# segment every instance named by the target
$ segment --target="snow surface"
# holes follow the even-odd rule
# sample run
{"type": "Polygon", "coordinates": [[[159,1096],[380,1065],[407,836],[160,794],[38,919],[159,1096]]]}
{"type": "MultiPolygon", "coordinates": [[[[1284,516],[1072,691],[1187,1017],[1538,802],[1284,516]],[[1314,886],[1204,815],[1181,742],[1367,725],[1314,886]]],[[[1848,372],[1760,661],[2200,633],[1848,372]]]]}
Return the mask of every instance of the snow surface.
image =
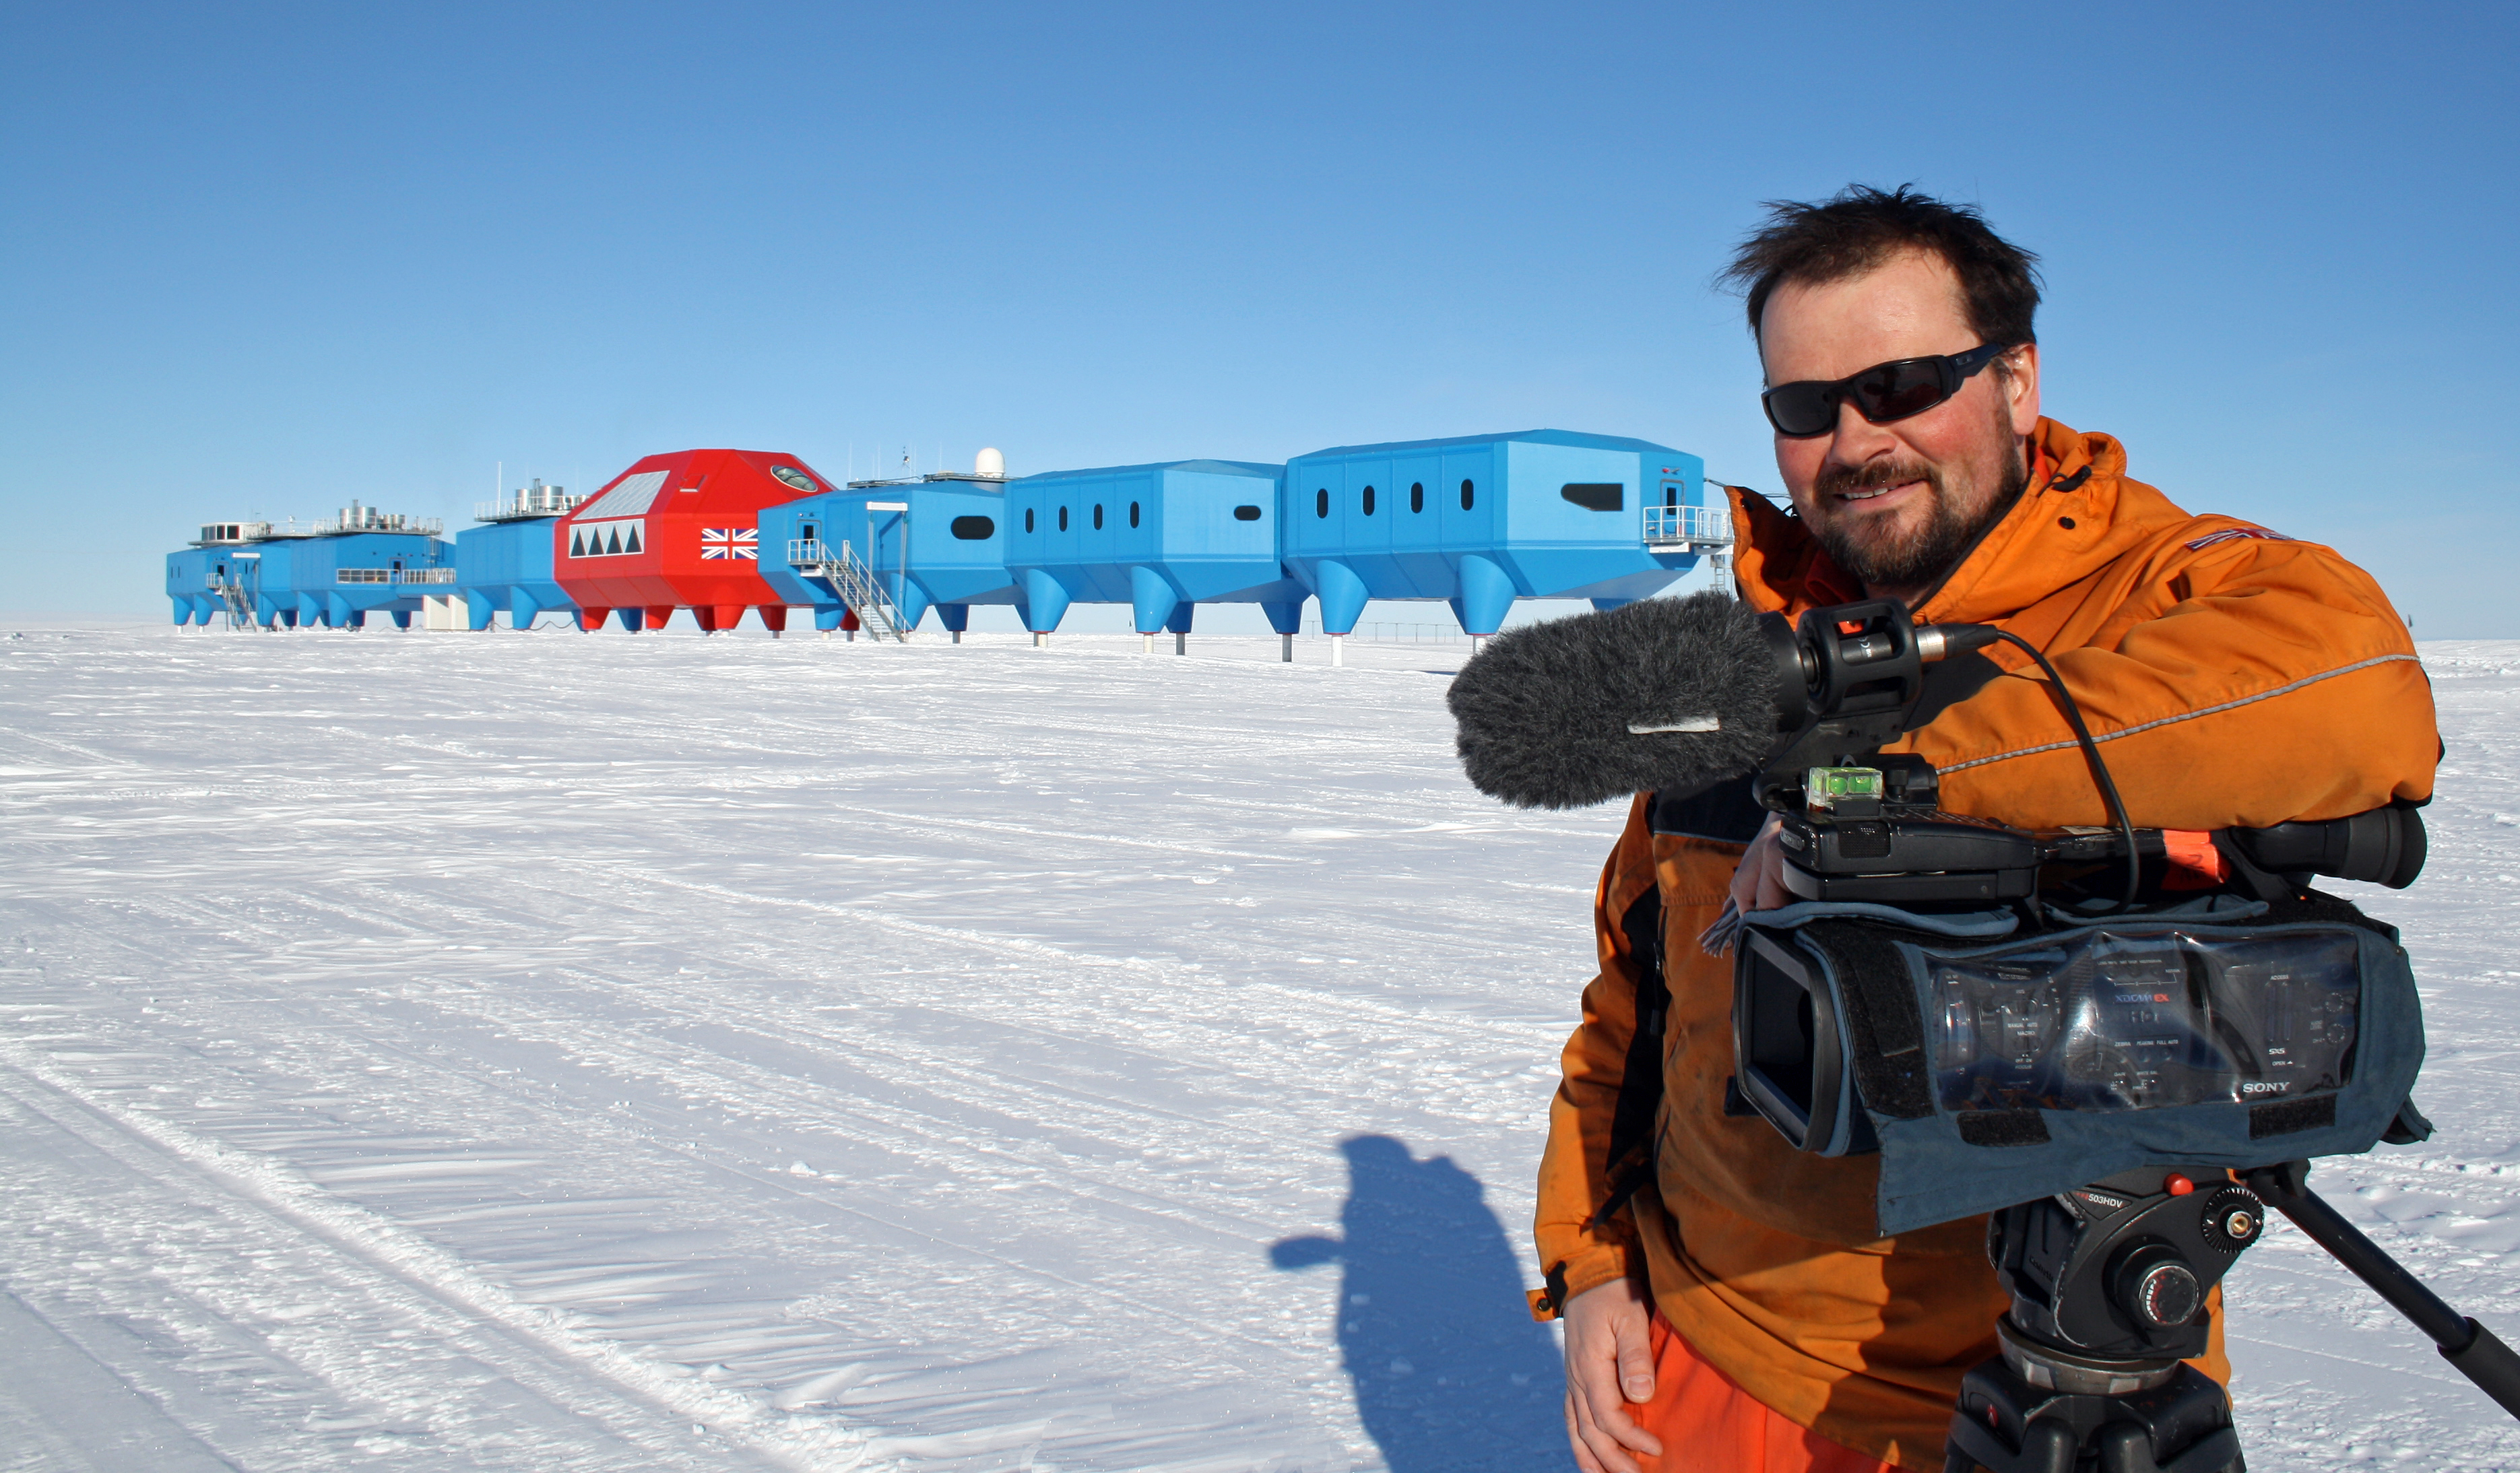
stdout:
{"type": "MultiPolygon", "coordinates": [[[[1553,1331],[1527,1322],[1529,1187],[1560,1044],[1591,967],[1590,891],[1620,813],[1510,814],[1461,781],[1440,696],[1463,647],[1360,647],[1334,671],[1316,639],[1286,667],[1273,639],[1196,639],[1187,659],[1108,637],[896,646],[744,636],[250,634],[22,626],[0,634],[8,826],[0,833],[0,1467],[1440,1470],[1564,1468],[1553,1331]]],[[[2427,645],[2450,744],[2429,872],[2412,892],[2362,897],[2406,927],[2428,991],[2431,1143],[2320,1166],[2314,1183],[2463,1310],[2520,1332],[2520,1130],[2508,1019],[2520,963],[2520,644],[2427,645]]],[[[2237,1402],[2254,1467],[2520,1469],[2520,1432],[2356,1281],[2280,1223],[2230,1279],[2237,1402]]]]}

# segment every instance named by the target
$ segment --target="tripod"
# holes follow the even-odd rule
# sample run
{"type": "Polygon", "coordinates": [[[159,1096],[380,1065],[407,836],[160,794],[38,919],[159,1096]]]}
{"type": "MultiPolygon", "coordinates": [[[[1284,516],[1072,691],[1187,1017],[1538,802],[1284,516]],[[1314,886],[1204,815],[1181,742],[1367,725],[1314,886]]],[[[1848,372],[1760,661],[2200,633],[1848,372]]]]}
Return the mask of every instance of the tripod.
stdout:
{"type": "Polygon", "coordinates": [[[2483,1326],[2453,1311],[2305,1185],[2308,1162],[2293,1162],[2245,1173],[2245,1184],[2220,1170],[2136,1171],[2001,1212],[1989,1221],[1989,1256],[2012,1303],[1997,1326],[2000,1354],[1964,1376],[1947,1446],[1946,1473],[2234,1473],[2245,1467],[2228,1398],[2221,1387],[2182,1361],[2205,1350],[2205,1295],[2263,1230],[2265,1206],[2276,1208],[2433,1339],[2447,1361],[2516,1416],[2520,1416],[2520,1358],[2483,1326]]]}

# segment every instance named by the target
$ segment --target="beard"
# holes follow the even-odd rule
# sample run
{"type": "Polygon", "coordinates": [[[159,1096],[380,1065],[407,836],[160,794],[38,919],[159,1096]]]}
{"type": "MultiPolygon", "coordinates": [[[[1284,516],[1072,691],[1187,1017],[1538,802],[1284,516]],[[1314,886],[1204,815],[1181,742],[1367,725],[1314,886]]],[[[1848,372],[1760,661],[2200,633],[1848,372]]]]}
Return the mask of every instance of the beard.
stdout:
{"type": "Polygon", "coordinates": [[[1916,459],[1880,461],[1823,470],[1814,481],[1815,504],[1832,508],[1833,514],[1811,522],[1811,532],[1839,567],[1869,588],[1922,588],[1932,585],[1953,568],[1982,533],[2009,512],[2027,488],[2028,459],[2017,443],[2010,449],[1992,495],[1976,508],[1963,508],[1953,494],[1940,468],[1916,459]],[[1904,529],[1887,519],[1839,510],[1833,499],[1841,494],[1921,481],[1930,488],[1929,511],[1921,524],[1904,529]]]}

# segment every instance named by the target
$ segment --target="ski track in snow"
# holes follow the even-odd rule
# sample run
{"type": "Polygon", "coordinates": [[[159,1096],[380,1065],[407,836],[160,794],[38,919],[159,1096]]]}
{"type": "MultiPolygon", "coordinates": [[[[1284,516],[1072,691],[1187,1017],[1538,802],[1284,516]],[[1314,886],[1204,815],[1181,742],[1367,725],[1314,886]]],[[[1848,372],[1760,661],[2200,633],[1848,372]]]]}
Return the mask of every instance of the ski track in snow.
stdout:
{"type": "MultiPolygon", "coordinates": [[[[31,626],[0,642],[8,866],[0,874],[0,1125],[13,1183],[0,1211],[0,1468],[593,1468],[1419,1470],[1565,1468],[1552,1333],[1524,1319],[1530,1187],[1560,1045],[1591,968],[1590,895],[1621,813],[1508,813],[1460,781],[1441,693],[1462,647],[1359,647],[1346,670],[1276,664],[1276,640],[1202,639],[1203,657],[1144,656],[1124,638],[884,647],[814,639],[188,633],[31,626]]],[[[2357,896],[2405,928],[2427,991],[2431,1142],[2319,1165],[2314,1183],[2462,1310],[2520,1333],[2520,1133],[2509,1004],[2520,985],[2520,644],[2427,644],[2449,745],[2427,874],[2412,891],[2357,896]]],[[[2228,1281],[2235,1397],[2254,1467],[2520,1469],[2520,1432],[2344,1271],[2280,1222],[2228,1281]]]]}

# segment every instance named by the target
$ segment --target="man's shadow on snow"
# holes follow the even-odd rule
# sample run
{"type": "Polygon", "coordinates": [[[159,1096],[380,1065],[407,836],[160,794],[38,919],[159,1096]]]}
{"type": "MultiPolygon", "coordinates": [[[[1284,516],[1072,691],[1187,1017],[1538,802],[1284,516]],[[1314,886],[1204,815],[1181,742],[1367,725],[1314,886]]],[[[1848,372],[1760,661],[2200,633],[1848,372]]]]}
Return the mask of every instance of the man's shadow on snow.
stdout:
{"type": "Polygon", "coordinates": [[[1272,1262],[1282,1271],[1341,1263],[1338,1337],[1364,1426],[1378,1445],[1390,1473],[1466,1473],[1470,1470],[1564,1469],[1572,1465],[1564,1434],[1562,1362],[1552,1334],[1529,1319],[1519,1265],[1476,1180],[1444,1157],[1417,1160],[1399,1139],[1367,1135],[1343,1142],[1352,1184],[1341,1214],[1342,1237],[1291,1237],[1271,1247],[1272,1262]]]}

